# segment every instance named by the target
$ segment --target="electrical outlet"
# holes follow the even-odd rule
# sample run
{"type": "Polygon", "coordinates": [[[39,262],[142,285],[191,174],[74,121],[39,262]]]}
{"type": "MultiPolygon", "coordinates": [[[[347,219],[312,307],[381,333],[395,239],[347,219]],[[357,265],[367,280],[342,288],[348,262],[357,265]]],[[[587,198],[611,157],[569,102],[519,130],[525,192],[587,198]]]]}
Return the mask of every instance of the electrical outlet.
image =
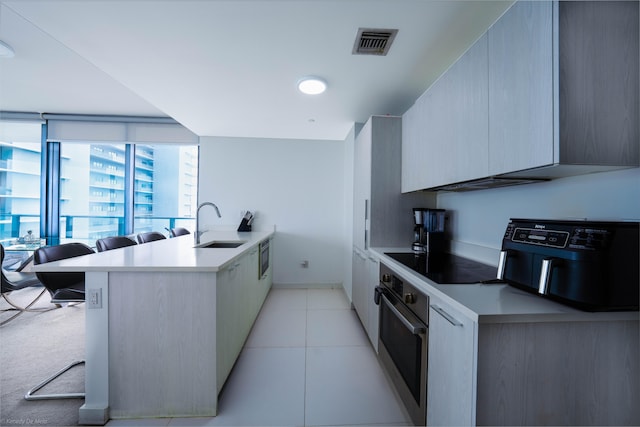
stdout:
{"type": "Polygon", "coordinates": [[[90,289],[88,290],[88,294],[87,303],[88,309],[101,309],[102,307],[102,296],[101,289],[97,288],[99,289],[90,289]]]}

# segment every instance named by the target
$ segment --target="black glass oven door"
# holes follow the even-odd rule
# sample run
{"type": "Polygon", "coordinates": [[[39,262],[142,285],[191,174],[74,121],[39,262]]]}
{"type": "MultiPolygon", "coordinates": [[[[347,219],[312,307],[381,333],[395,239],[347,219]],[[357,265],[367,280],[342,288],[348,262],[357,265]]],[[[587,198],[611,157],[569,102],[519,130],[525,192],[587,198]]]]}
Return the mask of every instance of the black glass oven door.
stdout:
{"type": "Polygon", "coordinates": [[[426,351],[427,327],[412,313],[392,295],[384,294],[380,306],[380,326],[379,337],[417,404],[421,404],[421,392],[425,392],[422,382],[423,373],[426,369],[426,351]]]}

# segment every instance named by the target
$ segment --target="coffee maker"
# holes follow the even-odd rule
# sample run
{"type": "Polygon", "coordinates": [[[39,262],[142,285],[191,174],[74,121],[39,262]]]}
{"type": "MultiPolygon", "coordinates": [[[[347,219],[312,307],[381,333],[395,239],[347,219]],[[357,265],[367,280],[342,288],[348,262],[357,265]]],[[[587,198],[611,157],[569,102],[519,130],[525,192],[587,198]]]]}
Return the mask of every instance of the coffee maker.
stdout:
{"type": "Polygon", "coordinates": [[[413,208],[414,222],[414,240],[412,247],[415,254],[436,253],[441,253],[446,250],[445,231],[445,209],[413,208]]]}

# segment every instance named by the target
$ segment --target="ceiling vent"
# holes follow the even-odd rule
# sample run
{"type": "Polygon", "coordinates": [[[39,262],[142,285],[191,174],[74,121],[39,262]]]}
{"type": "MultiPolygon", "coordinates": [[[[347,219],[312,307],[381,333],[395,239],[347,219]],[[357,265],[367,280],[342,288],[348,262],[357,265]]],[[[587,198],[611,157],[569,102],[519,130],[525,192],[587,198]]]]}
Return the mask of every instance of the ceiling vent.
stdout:
{"type": "Polygon", "coordinates": [[[387,54],[398,31],[397,29],[381,29],[359,28],[352,53],[359,55],[376,55],[383,56],[387,54]]]}

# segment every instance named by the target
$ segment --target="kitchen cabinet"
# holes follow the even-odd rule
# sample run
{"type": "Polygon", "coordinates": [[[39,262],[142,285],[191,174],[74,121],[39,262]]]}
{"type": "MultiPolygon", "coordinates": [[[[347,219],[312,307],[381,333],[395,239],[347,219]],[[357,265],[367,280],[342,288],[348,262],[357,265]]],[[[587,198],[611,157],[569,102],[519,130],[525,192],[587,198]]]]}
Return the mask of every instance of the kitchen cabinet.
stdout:
{"type": "Polygon", "coordinates": [[[379,314],[378,307],[374,301],[374,288],[378,286],[379,276],[379,262],[377,258],[371,255],[366,251],[362,251],[354,247],[353,252],[353,287],[352,299],[355,310],[366,332],[373,347],[377,352],[378,342],[378,324],[379,314]]]}
{"type": "Polygon", "coordinates": [[[366,252],[355,247],[353,248],[352,267],[352,302],[355,310],[361,322],[365,328],[368,324],[368,303],[367,299],[369,283],[368,282],[369,278],[366,269],[366,264],[368,256],[366,252]]]}
{"type": "Polygon", "coordinates": [[[474,383],[474,329],[476,324],[469,318],[453,308],[442,300],[432,296],[430,300],[429,321],[429,343],[428,364],[427,425],[473,425],[474,417],[473,387],[474,383]]]}
{"type": "Polygon", "coordinates": [[[413,240],[413,208],[436,202],[425,195],[401,195],[402,131],[402,121],[401,117],[381,116],[373,116],[365,124],[356,137],[354,151],[354,209],[353,232],[354,246],[366,250],[371,246],[410,246],[413,240]]]}
{"type": "Polygon", "coordinates": [[[483,35],[454,65],[433,84],[403,116],[402,173],[402,192],[408,192],[486,176],[488,172],[488,101],[487,36],[483,35]]]}
{"type": "Polygon", "coordinates": [[[517,322],[495,323],[480,323],[469,318],[441,301],[432,297],[430,306],[427,425],[635,425],[640,419],[640,411],[632,401],[639,395],[640,372],[637,365],[629,366],[625,361],[636,360],[638,353],[638,321],[517,322]]]}
{"type": "Polygon", "coordinates": [[[640,356],[640,318],[638,312],[586,312],[535,296],[506,284],[437,284],[384,254],[384,248],[372,248],[381,262],[429,298],[427,385],[427,425],[640,425],[640,365],[636,362],[640,356]]]}
{"type": "Polygon", "coordinates": [[[552,2],[519,2],[508,10],[488,31],[489,55],[488,65],[489,75],[489,134],[491,138],[489,144],[489,163],[488,172],[492,175],[532,168],[537,166],[552,164],[554,160],[553,145],[554,140],[553,127],[553,42],[552,2]]]}
{"type": "Polygon", "coordinates": [[[518,1],[490,28],[484,36],[430,87],[403,116],[403,192],[427,189],[464,190],[541,179],[546,179],[640,166],[640,125],[637,118],[640,114],[639,50],[639,3],[626,1],[580,2],[518,1]],[[484,60],[480,51],[486,43],[486,56],[484,60]]]}
{"type": "Polygon", "coordinates": [[[382,116],[373,116],[364,125],[355,139],[354,154],[354,170],[352,282],[352,302],[365,328],[369,329],[369,313],[368,306],[373,303],[372,287],[378,283],[377,270],[371,278],[374,266],[367,267],[370,246],[393,246],[410,248],[413,238],[413,207],[435,207],[435,196],[420,193],[414,194],[401,194],[401,175],[402,121],[400,117],[382,116]]]}
{"type": "Polygon", "coordinates": [[[216,319],[217,347],[217,387],[219,392],[224,384],[235,362],[241,351],[271,286],[271,280],[269,273],[263,278],[258,277],[259,271],[258,245],[245,255],[236,260],[229,266],[218,272],[217,279],[216,309],[218,313],[216,319]]]}
{"type": "Polygon", "coordinates": [[[379,283],[379,261],[376,257],[369,255],[365,262],[366,274],[368,278],[368,284],[366,297],[368,314],[367,315],[367,323],[365,327],[371,343],[375,351],[378,351],[379,319],[379,308],[375,303],[374,297],[375,289],[379,283]]]}

